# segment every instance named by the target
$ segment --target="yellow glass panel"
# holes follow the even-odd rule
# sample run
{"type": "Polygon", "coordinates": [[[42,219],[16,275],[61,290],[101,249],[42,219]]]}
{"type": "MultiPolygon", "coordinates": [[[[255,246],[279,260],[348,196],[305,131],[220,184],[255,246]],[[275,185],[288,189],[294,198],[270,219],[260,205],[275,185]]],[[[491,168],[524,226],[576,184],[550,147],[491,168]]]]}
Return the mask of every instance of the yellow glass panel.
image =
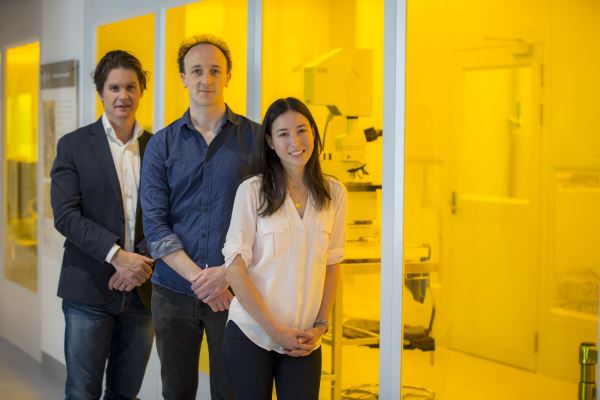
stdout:
{"type": "MultiPolygon", "coordinates": [[[[153,86],[154,62],[154,50],[155,14],[144,15],[100,26],[97,29],[97,42],[96,61],[99,61],[108,51],[115,50],[124,50],[129,52],[139,59],[142,65],[143,69],[150,72],[150,76],[147,82],[147,88],[144,92],[136,115],[138,120],[145,130],[153,131],[153,101],[154,90],[153,86]]],[[[96,109],[98,118],[103,113],[102,103],[97,96],[96,109]]]]}
{"type": "Polygon", "coordinates": [[[166,15],[165,108],[165,126],[180,117],[189,106],[189,99],[187,90],[183,87],[177,62],[178,49],[182,41],[191,36],[201,34],[212,34],[223,38],[229,46],[232,56],[232,77],[225,94],[226,103],[237,113],[244,114],[246,110],[247,42],[247,0],[205,0],[185,5],[168,9],[166,15]]]}
{"type": "Polygon", "coordinates": [[[382,129],[383,77],[383,1],[355,0],[308,0],[300,2],[284,2],[276,0],[263,0],[262,90],[261,107],[263,113],[276,98],[294,96],[306,102],[314,116],[325,144],[322,166],[325,172],[336,176],[348,186],[349,195],[346,257],[332,324],[333,340],[327,340],[323,348],[323,374],[321,398],[353,398],[359,394],[357,387],[362,385],[364,398],[369,398],[367,392],[377,393],[379,356],[377,331],[379,327],[381,183],[382,165],[382,139],[376,135],[382,129]],[[341,113],[327,123],[329,112],[334,106],[341,113]],[[375,128],[369,142],[363,131],[370,127],[375,128]],[[366,175],[359,167],[365,164],[366,175]]]}
{"type": "Polygon", "coordinates": [[[402,354],[402,393],[433,391],[436,397],[451,400],[527,398],[553,400],[577,398],[580,368],[577,362],[580,342],[597,342],[600,278],[600,177],[599,114],[590,112],[600,87],[596,72],[600,66],[600,25],[600,4],[592,0],[553,3],[534,0],[474,2],[452,0],[442,3],[434,1],[407,1],[406,140],[404,233],[406,241],[430,243],[435,267],[405,288],[403,299],[403,324],[428,326],[433,306],[436,312],[429,334],[435,341],[435,362],[425,353],[405,348],[402,354]],[[419,290],[425,293],[424,302],[419,301],[419,290]]]}
{"type": "Polygon", "coordinates": [[[39,87],[39,59],[40,49],[39,42],[32,43],[7,49],[6,54],[5,96],[6,102],[4,114],[6,118],[5,144],[6,160],[6,221],[5,274],[6,278],[33,291],[37,291],[37,241],[36,224],[37,220],[36,203],[36,184],[38,160],[38,109],[39,87]]]}

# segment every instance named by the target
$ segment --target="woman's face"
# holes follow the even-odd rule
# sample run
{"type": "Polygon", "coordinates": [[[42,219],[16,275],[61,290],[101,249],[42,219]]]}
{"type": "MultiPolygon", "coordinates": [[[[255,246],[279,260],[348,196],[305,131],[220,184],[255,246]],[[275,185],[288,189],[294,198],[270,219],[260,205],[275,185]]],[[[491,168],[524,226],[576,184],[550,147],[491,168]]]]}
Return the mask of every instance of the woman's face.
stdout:
{"type": "Polygon", "coordinates": [[[286,171],[290,171],[299,169],[303,170],[314,150],[314,133],[310,124],[307,118],[299,112],[288,110],[273,121],[271,128],[271,135],[266,137],[268,144],[276,153],[280,159],[282,164],[286,171]]]}

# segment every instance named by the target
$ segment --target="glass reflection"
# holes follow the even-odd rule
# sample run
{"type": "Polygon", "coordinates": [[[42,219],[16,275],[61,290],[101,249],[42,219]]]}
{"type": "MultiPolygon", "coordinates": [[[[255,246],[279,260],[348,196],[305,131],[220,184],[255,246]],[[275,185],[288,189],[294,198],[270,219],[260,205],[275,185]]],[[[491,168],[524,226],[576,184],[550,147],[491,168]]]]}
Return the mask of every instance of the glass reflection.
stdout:
{"type": "Polygon", "coordinates": [[[5,110],[6,122],[5,146],[6,156],[6,190],[5,265],[4,269],[6,278],[32,291],[37,292],[37,203],[38,128],[39,64],[39,41],[6,50],[6,87],[5,92],[6,106],[5,110]]]}

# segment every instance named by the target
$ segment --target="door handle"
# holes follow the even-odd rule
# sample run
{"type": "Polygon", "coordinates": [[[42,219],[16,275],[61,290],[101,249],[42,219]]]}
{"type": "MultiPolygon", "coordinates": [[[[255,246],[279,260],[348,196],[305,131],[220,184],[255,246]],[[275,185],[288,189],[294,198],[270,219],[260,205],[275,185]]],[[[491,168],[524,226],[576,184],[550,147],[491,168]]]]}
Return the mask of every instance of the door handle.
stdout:
{"type": "Polygon", "coordinates": [[[457,211],[457,195],[455,191],[452,191],[451,193],[450,206],[450,210],[452,215],[456,215],[457,211]]]}

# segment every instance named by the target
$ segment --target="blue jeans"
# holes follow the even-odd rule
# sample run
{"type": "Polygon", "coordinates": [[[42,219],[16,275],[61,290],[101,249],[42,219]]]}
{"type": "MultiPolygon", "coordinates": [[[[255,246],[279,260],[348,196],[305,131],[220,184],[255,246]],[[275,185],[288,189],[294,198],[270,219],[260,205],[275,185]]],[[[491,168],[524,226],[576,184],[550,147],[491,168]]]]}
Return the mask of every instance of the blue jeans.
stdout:
{"type": "Polygon", "coordinates": [[[140,389],[151,350],[154,335],[150,310],[144,307],[136,291],[117,296],[111,303],[103,305],[90,305],[64,300],[62,306],[66,324],[65,333],[65,355],[67,370],[67,380],[65,390],[65,400],[75,399],[79,400],[100,399],[102,392],[102,382],[106,365],[106,384],[104,400],[135,399],[140,389]]]}

